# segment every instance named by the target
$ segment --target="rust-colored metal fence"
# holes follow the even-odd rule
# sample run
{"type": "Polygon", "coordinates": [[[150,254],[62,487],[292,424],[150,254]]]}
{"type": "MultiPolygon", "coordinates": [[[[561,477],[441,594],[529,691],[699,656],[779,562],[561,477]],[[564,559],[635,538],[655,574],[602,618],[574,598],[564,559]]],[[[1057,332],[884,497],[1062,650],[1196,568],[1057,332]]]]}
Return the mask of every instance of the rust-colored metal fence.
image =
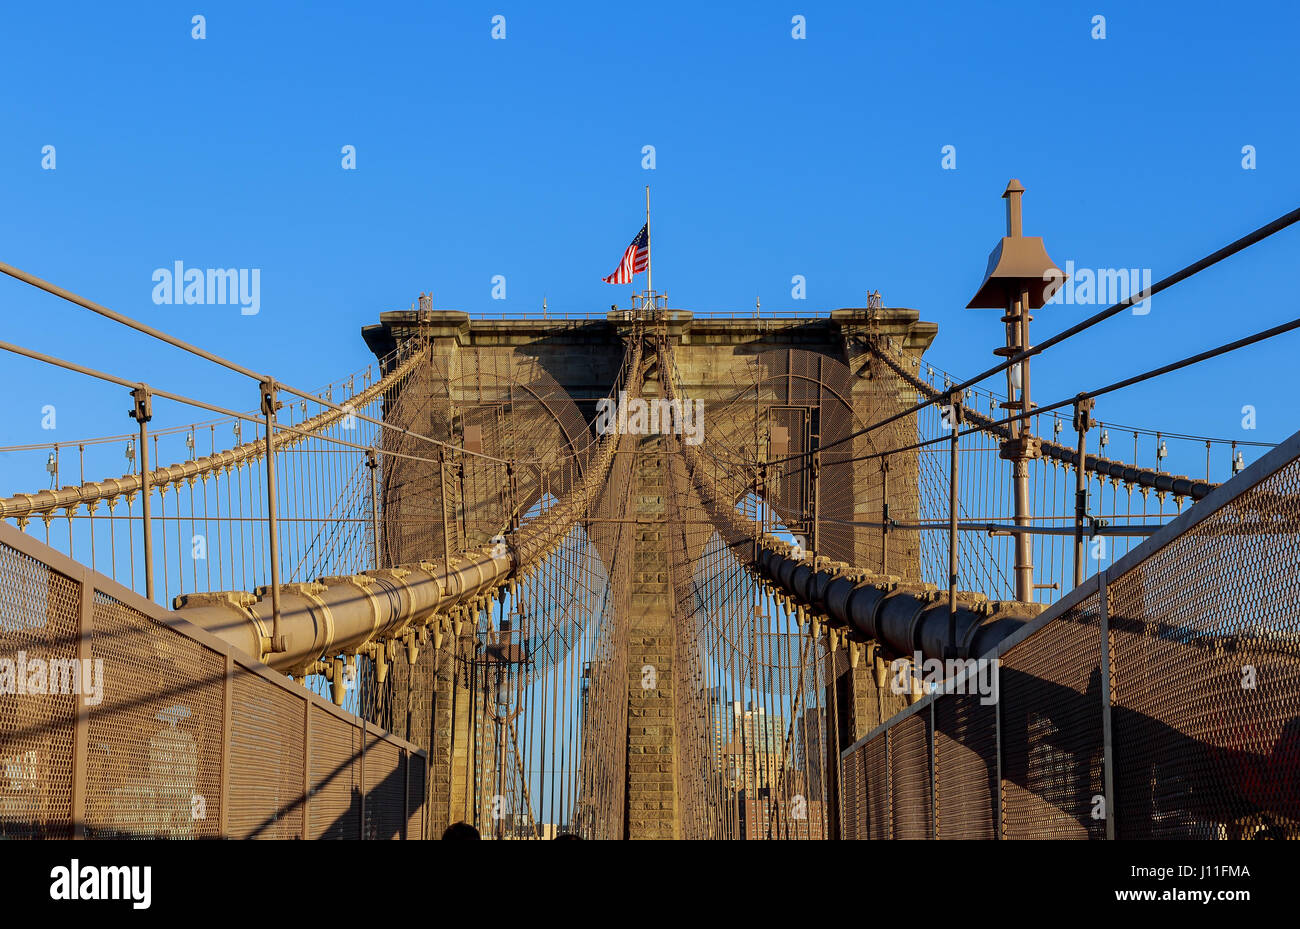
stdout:
{"type": "Polygon", "coordinates": [[[0,525],[0,838],[321,838],[410,839],[426,837],[426,755],[414,746],[342,710],[210,634],[7,525],[0,525]]]}
{"type": "Polygon", "coordinates": [[[1298,433],[999,645],[986,659],[996,660],[996,689],[968,686],[931,692],[842,752],[841,821],[845,838],[1300,838],[1300,437],[1298,433]]]}

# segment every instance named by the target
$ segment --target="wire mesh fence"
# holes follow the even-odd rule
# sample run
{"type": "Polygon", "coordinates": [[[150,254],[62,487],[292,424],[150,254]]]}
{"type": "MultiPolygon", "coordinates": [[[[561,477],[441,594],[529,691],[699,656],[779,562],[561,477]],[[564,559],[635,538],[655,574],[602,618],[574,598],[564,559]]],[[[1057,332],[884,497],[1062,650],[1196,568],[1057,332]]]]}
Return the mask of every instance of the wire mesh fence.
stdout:
{"type": "Polygon", "coordinates": [[[984,658],[997,664],[996,699],[939,688],[844,751],[843,823],[848,838],[1300,838],[1300,613],[1296,609],[1300,556],[1294,543],[1300,524],[1300,437],[1295,435],[1119,561],[1098,574],[984,658]]]}
{"type": "MultiPolygon", "coordinates": [[[[1288,584],[1297,495],[1288,477],[1243,493],[1161,472],[1163,453],[1148,467],[1085,456],[1044,438],[1044,454],[1027,464],[1032,517],[1014,500],[996,395],[970,393],[973,428],[950,463],[939,385],[916,357],[875,345],[860,371],[824,353],[790,348],[754,351],[711,396],[698,449],[683,435],[605,440],[536,359],[500,346],[439,350],[417,335],[380,363],[379,375],[338,388],[363,416],[297,401],[273,430],[275,486],[256,438],[197,449],[195,427],[150,436],[187,445],[182,462],[151,470],[151,517],[131,510],[144,474],[0,499],[0,516],[67,528],[67,553],[90,564],[59,561],[28,534],[0,552],[8,646],[45,648],[58,663],[85,656],[145,670],[93,710],[60,693],[40,703],[11,702],[0,731],[10,786],[3,805],[9,834],[379,837],[433,833],[460,819],[492,838],[617,837],[634,817],[670,819],[684,837],[795,838],[1101,837],[1116,835],[1193,836],[1294,833],[1294,769],[1295,613],[1288,584]],[[843,751],[908,699],[861,683],[858,644],[753,572],[760,534],[812,551],[817,570],[854,571],[854,583],[909,586],[930,606],[952,575],[987,598],[1057,600],[1076,561],[1075,475],[1090,489],[1088,537],[1102,520],[1121,520],[1140,531],[1087,569],[1112,563],[1001,651],[996,704],[958,693],[934,697],[843,751]],[[137,587],[136,535],[156,526],[153,568],[162,593],[263,588],[269,581],[270,486],[279,499],[279,579],[307,597],[311,581],[440,569],[511,537],[512,572],[439,613],[405,617],[398,635],[341,643],[302,667],[306,688],[294,687],[176,625],[95,572],[107,541],[107,573],[137,587]],[[1207,493],[1185,535],[1131,550],[1137,539],[1207,493]],[[1035,588],[1016,576],[1022,549],[1008,527],[1030,520],[1035,588]],[[330,707],[312,692],[328,693],[360,720],[330,707]],[[648,666],[664,685],[636,681],[648,666]]],[[[686,401],[663,333],[637,325],[610,397],[647,374],[640,350],[654,341],[664,389],[686,401]]]]}
{"type": "Polygon", "coordinates": [[[0,838],[307,838],[412,839],[425,837],[425,754],[411,744],[342,711],[210,635],[7,525],[0,530],[0,680],[0,804],[0,838]]]}

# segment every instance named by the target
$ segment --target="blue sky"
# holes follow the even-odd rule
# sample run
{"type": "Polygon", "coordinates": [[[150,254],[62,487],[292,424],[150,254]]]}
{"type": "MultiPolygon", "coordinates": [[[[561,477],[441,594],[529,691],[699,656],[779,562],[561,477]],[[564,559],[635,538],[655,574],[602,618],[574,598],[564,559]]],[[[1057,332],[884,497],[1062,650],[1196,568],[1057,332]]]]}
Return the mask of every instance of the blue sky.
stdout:
{"type": "MultiPolygon", "coordinates": [[[[358,330],[431,289],[436,307],[480,313],[508,310],[602,311],[631,290],[601,283],[642,221],[643,184],[653,185],[655,281],[682,309],[749,314],[758,295],[767,311],[862,306],[870,288],[940,324],[932,361],[962,375],[986,368],[1001,337],[997,311],[965,311],[1004,224],[1001,191],[1013,175],[1026,186],[1025,225],[1061,266],[1151,268],[1157,279],[1297,205],[1296,12],[1288,3],[1092,3],[792,3],[258,3],[13,5],[0,38],[0,259],[290,383],[310,389],[370,361],[358,330]],[[179,259],[189,267],[261,268],[261,312],[247,317],[234,306],[154,306],[151,274],[179,259]],[[491,300],[491,277],[506,276],[507,301],[491,300]],[[807,300],[791,300],[792,275],[806,276],[807,300]],[[341,146],[356,146],[357,170],[341,169],[341,146]],[[942,146],[956,146],[957,170],[941,169],[942,146]],[[207,38],[191,39],[193,13],[206,16],[207,38]],[[506,16],[506,40],[491,39],[493,15],[506,16]],[[806,16],[807,39],[791,38],[793,15],[806,16]],[[1257,169],[1242,169],[1242,146],[1256,146],[1257,169]],[[656,170],[642,170],[643,145],[656,146],[656,170]],[[41,169],[44,145],[56,146],[56,170],[41,169]],[[1093,15],[1106,16],[1106,39],[1091,38],[1093,15]]],[[[1156,299],[1149,316],[1121,316],[1034,362],[1034,399],[1047,403],[1295,316],[1290,280],[1300,229],[1291,229],[1156,299]]],[[[1287,389],[1296,335],[1100,401],[1100,419],[1189,433],[1276,442],[1297,428],[1287,389]],[[1242,405],[1257,407],[1259,429],[1241,430],[1242,405]]],[[[228,406],[254,407],[256,386],[6,278],[0,281],[4,339],[228,406]]],[[[6,355],[0,365],[12,390],[0,446],[128,431],[126,392],[6,355]],[[41,428],[43,404],[57,406],[57,434],[41,428]]],[[[46,485],[32,458],[0,460],[5,492],[46,485]]],[[[1098,308],[1045,308],[1034,321],[1040,340],[1098,308]]],[[[156,424],[188,422],[196,415],[159,401],[156,424]]]]}

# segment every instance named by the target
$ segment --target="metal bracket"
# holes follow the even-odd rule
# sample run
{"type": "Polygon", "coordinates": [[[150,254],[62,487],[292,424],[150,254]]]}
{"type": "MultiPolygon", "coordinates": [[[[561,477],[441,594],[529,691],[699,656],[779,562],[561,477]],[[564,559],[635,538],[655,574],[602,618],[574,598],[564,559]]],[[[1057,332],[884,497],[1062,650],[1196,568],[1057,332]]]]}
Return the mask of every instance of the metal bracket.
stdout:
{"type": "Polygon", "coordinates": [[[1076,398],[1074,405],[1074,415],[1073,424],[1076,432],[1087,432],[1095,425],[1092,415],[1096,400],[1081,392],[1076,398]]]}
{"type": "Polygon", "coordinates": [[[283,403],[277,400],[278,385],[274,378],[268,378],[260,382],[261,394],[261,412],[265,415],[269,415],[283,408],[283,403]]]}
{"type": "Polygon", "coordinates": [[[946,417],[952,430],[958,429],[965,421],[964,409],[962,404],[963,400],[963,392],[954,390],[946,394],[947,403],[943,407],[947,410],[946,417]]]}
{"type": "Polygon", "coordinates": [[[134,402],[134,408],[128,411],[128,416],[140,423],[149,423],[152,418],[152,393],[149,387],[143,383],[132,390],[131,394],[134,402]]]}

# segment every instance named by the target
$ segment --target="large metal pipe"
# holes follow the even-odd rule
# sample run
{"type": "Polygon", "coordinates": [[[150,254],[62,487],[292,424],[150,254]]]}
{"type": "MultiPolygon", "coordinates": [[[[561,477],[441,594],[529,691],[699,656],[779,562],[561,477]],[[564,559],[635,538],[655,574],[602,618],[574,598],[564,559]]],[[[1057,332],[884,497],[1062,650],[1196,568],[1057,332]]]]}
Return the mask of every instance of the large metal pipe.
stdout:
{"type": "MultiPolygon", "coordinates": [[[[695,446],[680,444],[695,491],[719,534],[740,561],[792,599],[828,617],[834,625],[849,627],[851,639],[877,642],[893,657],[911,657],[919,651],[925,658],[944,659],[949,627],[948,593],[929,583],[910,583],[818,557],[815,563],[793,554],[793,546],[762,531],[760,526],[737,510],[727,493],[714,486],[706,473],[695,446]]],[[[976,658],[990,651],[996,643],[1042,612],[1041,604],[1013,601],[990,601],[980,593],[956,591],[954,621],[958,654],[976,658]]],[[[666,398],[672,400],[675,387],[670,352],[660,349],[661,380],[666,398]]]]}
{"type": "MultiPolygon", "coordinates": [[[[611,469],[620,436],[612,433],[603,438],[580,483],[555,506],[507,538],[505,549],[472,550],[442,562],[422,562],[346,576],[324,577],[312,582],[284,584],[279,589],[282,650],[271,651],[273,612],[269,587],[253,592],[231,591],[182,595],[175,599],[175,609],[186,619],[278,669],[298,676],[323,657],[353,653],[370,643],[390,639],[418,629],[452,609],[502,588],[521,571],[525,571],[557,546],[601,490],[611,469]]],[[[642,351],[639,337],[631,345],[627,396],[640,396],[642,351]]]]}
{"type": "MultiPolygon", "coordinates": [[[[64,508],[72,508],[139,492],[146,484],[164,487],[200,478],[207,474],[225,471],[261,457],[265,452],[265,443],[261,438],[226,450],[148,471],[143,459],[145,473],[136,473],[54,490],[42,490],[32,494],[20,493],[0,500],[0,519],[22,519],[64,508]]],[[[345,417],[347,411],[328,409],[300,423],[291,430],[282,428],[274,434],[273,445],[278,451],[290,448],[345,417]]],[[[353,409],[358,409],[379,398],[424,362],[424,352],[414,352],[380,380],[353,396],[348,402],[353,409]]]]}
{"type": "MultiPolygon", "coordinates": [[[[750,540],[754,569],[791,598],[829,617],[833,624],[850,628],[851,638],[861,641],[872,640],[883,646],[893,657],[910,657],[919,652],[926,658],[944,658],[948,637],[950,609],[947,592],[927,583],[902,583],[896,578],[855,570],[841,563],[822,562],[816,566],[790,556],[791,546],[767,535],[756,547],[750,540]]],[[[1042,611],[1040,605],[1013,601],[993,602],[980,593],[957,591],[952,613],[959,655],[977,658],[991,650],[996,643],[1042,611]]]]}
{"type": "Polygon", "coordinates": [[[176,597],[176,610],[186,619],[278,669],[294,674],[326,656],[354,652],[371,641],[391,638],[423,626],[435,615],[499,587],[503,578],[509,575],[514,564],[508,554],[495,557],[489,552],[475,552],[462,559],[453,558],[450,564],[424,563],[371,571],[358,575],[325,577],[313,582],[286,584],[280,587],[280,624],[284,651],[271,652],[273,610],[269,586],[253,592],[222,592],[189,594],[176,597]]]}

